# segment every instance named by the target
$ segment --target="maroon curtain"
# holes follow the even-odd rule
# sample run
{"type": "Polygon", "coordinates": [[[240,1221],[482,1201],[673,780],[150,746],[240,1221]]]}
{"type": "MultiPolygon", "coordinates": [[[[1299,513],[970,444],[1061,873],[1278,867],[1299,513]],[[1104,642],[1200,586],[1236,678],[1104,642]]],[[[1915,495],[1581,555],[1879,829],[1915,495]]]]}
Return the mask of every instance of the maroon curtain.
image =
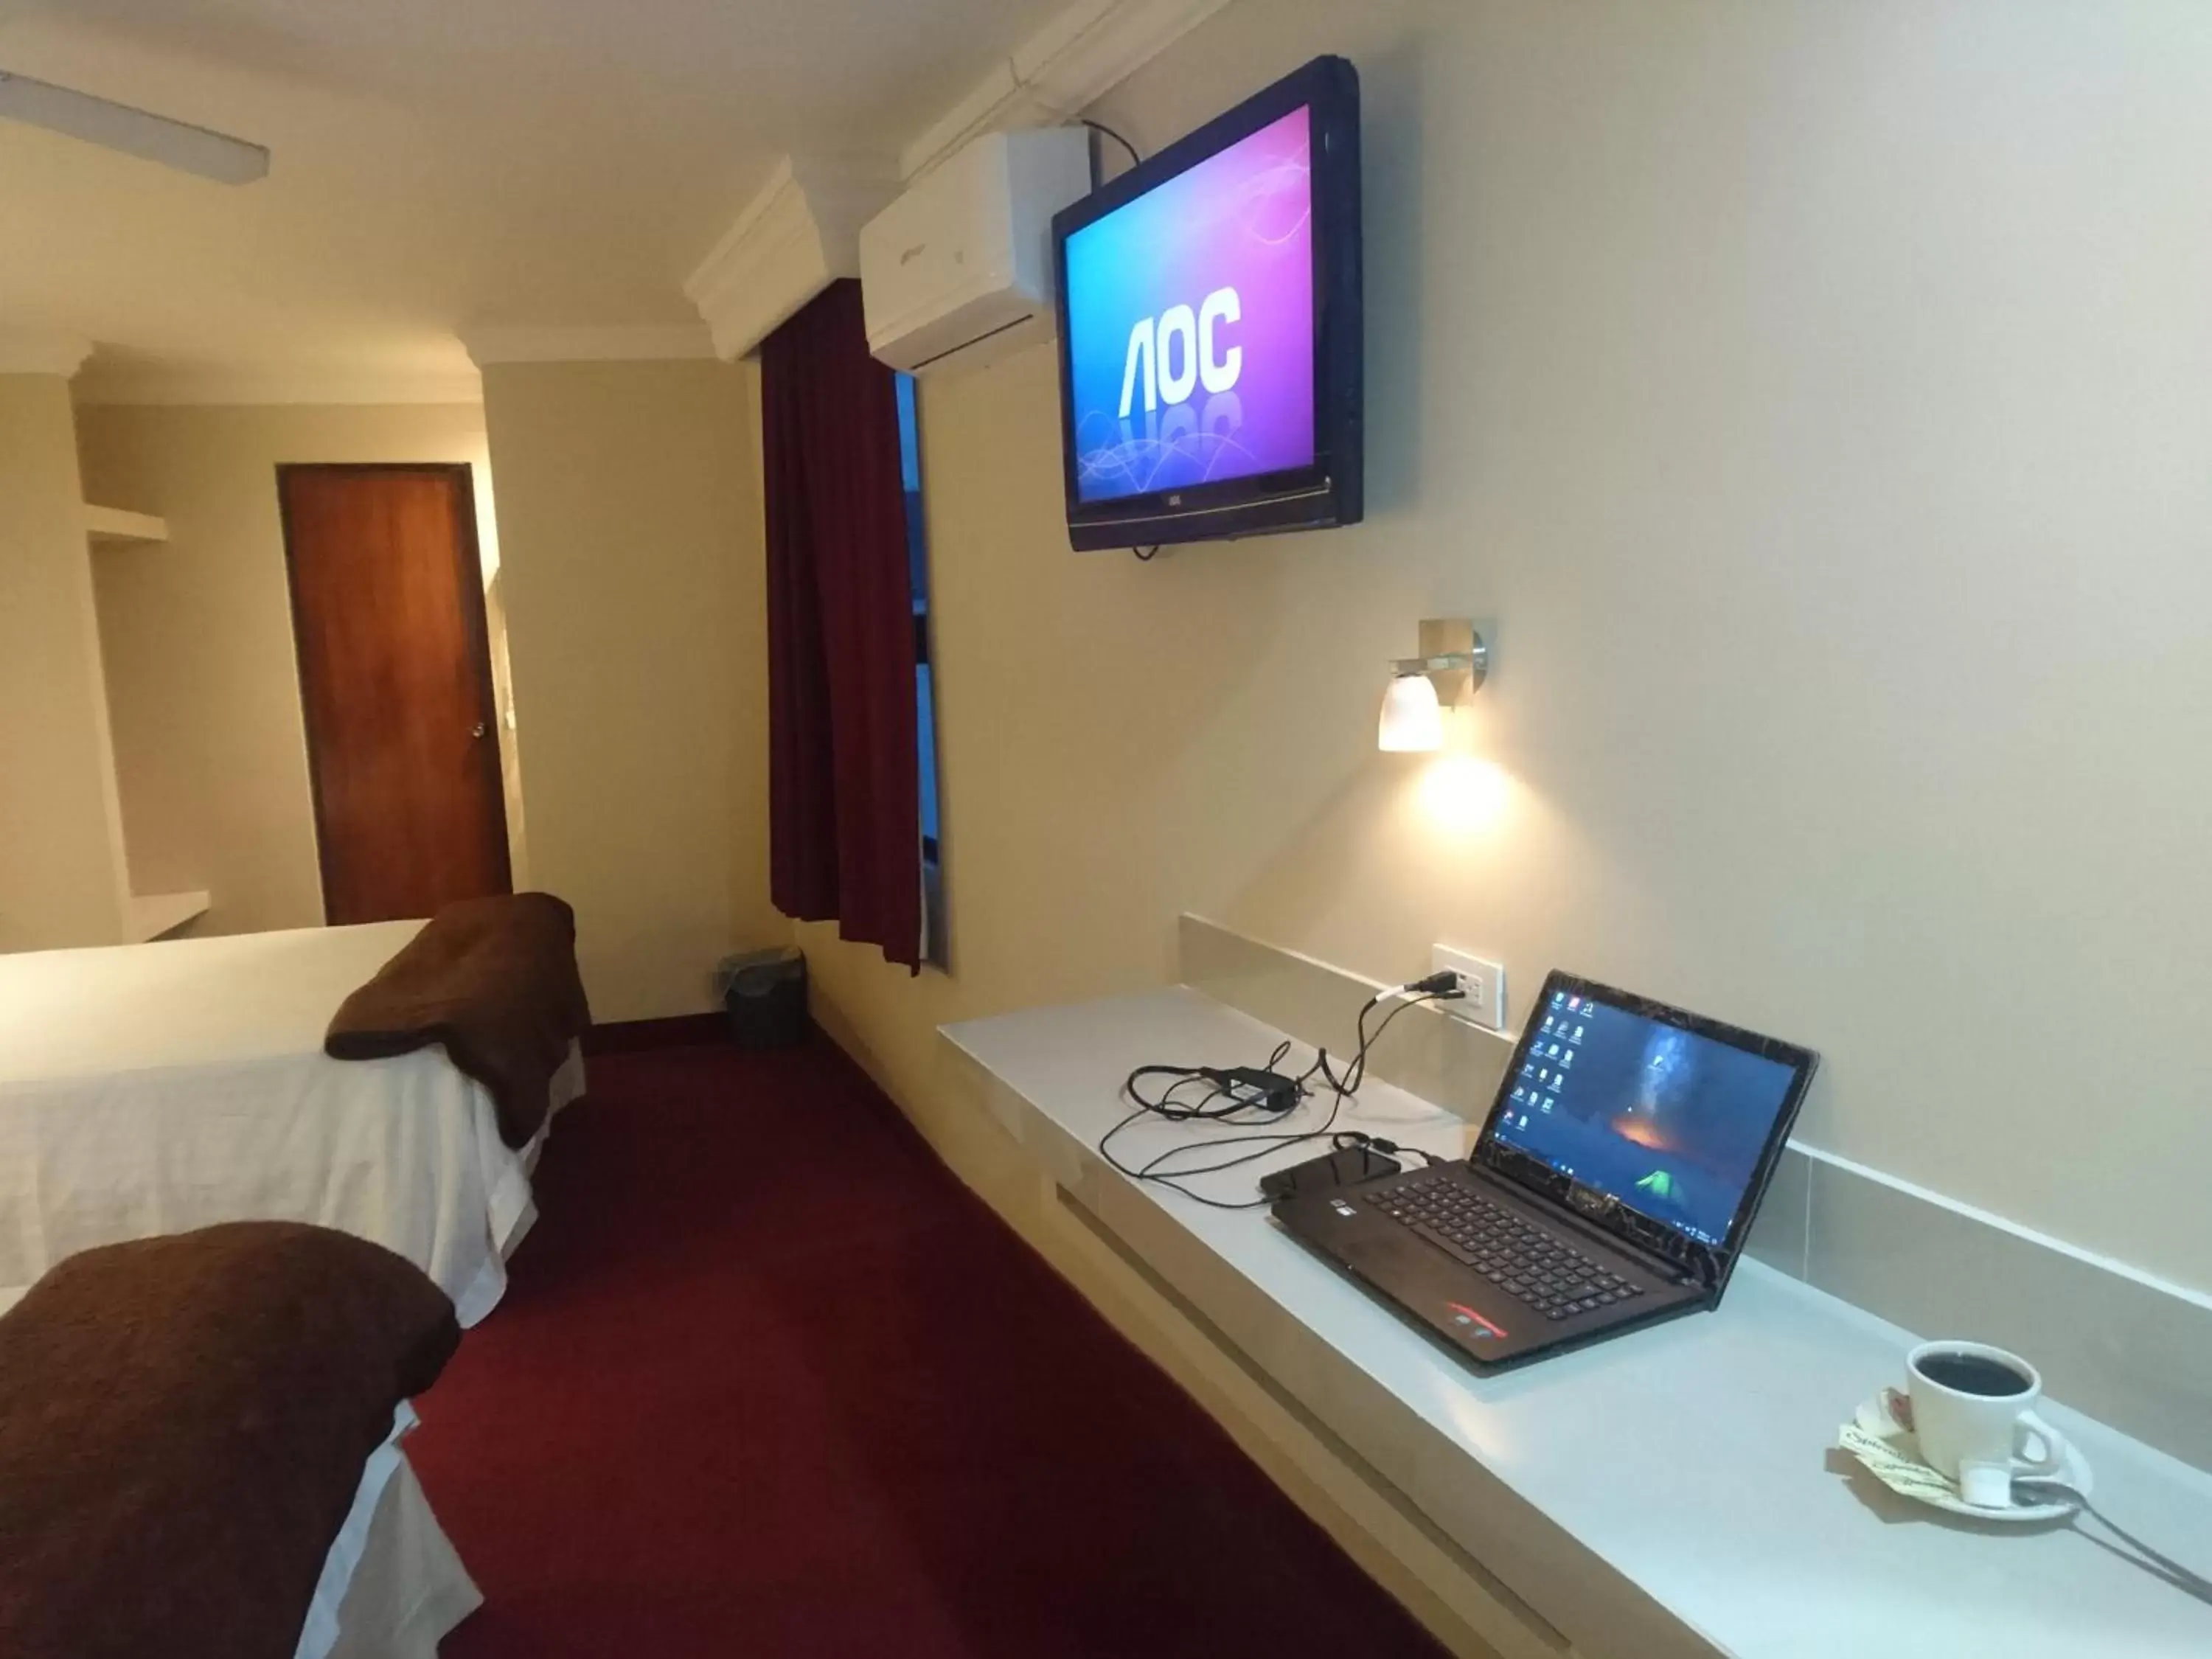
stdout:
{"type": "Polygon", "coordinates": [[[768,337],[761,348],[770,668],[772,896],[779,909],[799,920],[838,920],[842,938],[878,944],[890,960],[919,969],[922,933],[914,619],[894,375],[868,354],[858,282],[835,284],[768,337]]]}

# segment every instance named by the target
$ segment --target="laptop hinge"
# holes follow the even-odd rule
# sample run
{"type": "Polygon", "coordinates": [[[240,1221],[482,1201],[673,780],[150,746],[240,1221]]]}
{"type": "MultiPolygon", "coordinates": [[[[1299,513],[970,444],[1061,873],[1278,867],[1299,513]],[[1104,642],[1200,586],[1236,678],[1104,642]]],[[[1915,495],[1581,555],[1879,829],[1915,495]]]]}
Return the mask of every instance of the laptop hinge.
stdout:
{"type": "Polygon", "coordinates": [[[1478,1162],[1466,1166],[1486,1182],[1513,1195],[1546,1218],[1565,1224],[1577,1235],[1636,1261],[1656,1277],[1687,1285],[1703,1283],[1709,1293],[1725,1282],[1726,1273],[1719,1272],[1716,1251],[1716,1272],[1710,1276],[1601,1226],[1544,1193],[1533,1190],[1501,1172],[1478,1162]]]}

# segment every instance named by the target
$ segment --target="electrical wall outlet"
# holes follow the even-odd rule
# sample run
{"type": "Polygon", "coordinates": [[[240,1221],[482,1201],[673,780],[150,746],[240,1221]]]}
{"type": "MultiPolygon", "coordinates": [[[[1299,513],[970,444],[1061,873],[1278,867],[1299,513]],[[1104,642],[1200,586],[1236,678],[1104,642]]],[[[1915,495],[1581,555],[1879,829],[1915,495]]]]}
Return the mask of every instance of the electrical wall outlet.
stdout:
{"type": "Polygon", "coordinates": [[[1503,965],[1442,945],[1432,945],[1431,969],[1456,972],[1464,999],[1435,1005],[1447,1014],[1494,1030],[1504,1031],[1508,1018],[1505,969],[1503,965]]]}

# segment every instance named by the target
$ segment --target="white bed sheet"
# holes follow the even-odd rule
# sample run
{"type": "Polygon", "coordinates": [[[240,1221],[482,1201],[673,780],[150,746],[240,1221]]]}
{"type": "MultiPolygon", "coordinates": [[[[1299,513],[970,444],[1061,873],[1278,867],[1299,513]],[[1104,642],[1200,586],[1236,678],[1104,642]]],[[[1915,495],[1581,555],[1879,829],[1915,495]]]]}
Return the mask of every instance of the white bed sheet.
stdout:
{"type": "MultiPolygon", "coordinates": [[[[504,1293],[504,1259],[534,1218],[528,1181],[543,1136],[519,1152],[501,1141],[490,1097],[434,1048],[381,1061],[337,1062],[320,1052],[324,1033],[339,1003],[423,926],[405,921],[0,957],[0,1307],[62,1258],[90,1246],[237,1219],[270,1218],[318,1223],[380,1243],[416,1262],[453,1297],[464,1326],[479,1322],[504,1293]]],[[[555,1109],[582,1091],[581,1058],[573,1051],[554,1087],[555,1109]]]]}
{"type": "Polygon", "coordinates": [[[439,1641],[482,1602],[482,1596],[435,1519],[399,1443],[418,1420],[410,1404],[401,1402],[389,1437],[369,1459],[351,1509],[326,1557],[295,1653],[295,1659],[434,1659],[439,1641]]]}

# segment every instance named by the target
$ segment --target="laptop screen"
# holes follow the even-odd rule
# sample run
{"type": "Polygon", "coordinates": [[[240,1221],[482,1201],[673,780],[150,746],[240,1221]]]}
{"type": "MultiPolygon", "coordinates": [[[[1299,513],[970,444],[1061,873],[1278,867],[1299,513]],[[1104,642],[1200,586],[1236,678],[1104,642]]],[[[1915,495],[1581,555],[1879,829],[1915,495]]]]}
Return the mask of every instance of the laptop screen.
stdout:
{"type": "Polygon", "coordinates": [[[1791,1106],[1801,1067],[1591,995],[1555,975],[1547,985],[1489,1127],[1489,1135],[1575,1182],[1689,1237],[1715,1247],[1723,1246],[1783,1113],[1791,1106]]]}

